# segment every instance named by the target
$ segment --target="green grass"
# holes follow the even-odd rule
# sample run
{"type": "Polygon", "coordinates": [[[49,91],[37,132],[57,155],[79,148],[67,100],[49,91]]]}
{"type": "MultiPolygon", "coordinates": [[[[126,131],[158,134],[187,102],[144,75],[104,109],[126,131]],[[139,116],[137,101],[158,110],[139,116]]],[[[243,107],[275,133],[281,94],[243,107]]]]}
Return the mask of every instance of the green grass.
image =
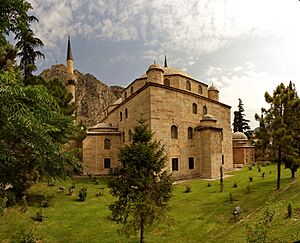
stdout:
{"type": "MultiPolygon", "coordinates": [[[[282,170],[281,190],[276,192],[276,165],[261,167],[261,172],[255,167],[251,170],[245,168],[239,171],[231,172],[229,177],[224,180],[224,192],[219,193],[219,180],[211,181],[200,179],[194,179],[180,182],[174,186],[173,197],[170,203],[174,222],[170,228],[160,224],[156,225],[145,233],[145,242],[246,242],[246,233],[245,224],[258,218],[266,202],[271,202],[278,205],[276,215],[268,234],[268,242],[292,242],[300,239],[300,179],[291,180],[289,170],[282,170]],[[242,221],[237,222],[232,219],[232,209],[236,206],[240,206],[242,210],[242,221]],[[294,214],[292,219],[286,217],[287,207],[288,202],[292,202],[293,208],[298,210],[294,214]],[[184,193],[186,186],[191,186],[191,192],[184,193]],[[253,182],[249,183],[249,176],[253,176],[253,182]],[[230,202],[230,192],[234,200],[230,202]],[[265,178],[260,177],[265,171],[265,178]],[[236,182],[237,188],[232,187],[236,182]],[[249,184],[250,192],[246,189],[249,184]],[[210,181],[211,187],[207,186],[210,181]]],[[[111,221],[108,206],[114,199],[110,194],[103,179],[97,179],[100,183],[96,186],[94,181],[90,179],[75,179],[76,187],[73,195],[68,197],[67,192],[73,181],[57,182],[53,188],[44,183],[35,184],[30,190],[28,212],[21,214],[17,206],[10,209],[4,216],[0,217],[0,242],[17,242],[24,233],[31,230],[45,242],[138,242],[138,236],[133,236],[128,239],[118,233],[120,226],[111,221]],[[32,219],[36,212],[41,209],[40,204],[45,195],[49,196],[53,195],[53,205],[48,208],[42,210],[47,218],[43,223],[36,223],[32,219]],[[81,187],[88,187],[88,196],[85,202],[78,202],[78,193],[81,187]],[[59,186],[65,186],[66,192],[59,192],[59,186]],[[96,193],[102,191],[104,196],[96,197],[96,193]]]]}

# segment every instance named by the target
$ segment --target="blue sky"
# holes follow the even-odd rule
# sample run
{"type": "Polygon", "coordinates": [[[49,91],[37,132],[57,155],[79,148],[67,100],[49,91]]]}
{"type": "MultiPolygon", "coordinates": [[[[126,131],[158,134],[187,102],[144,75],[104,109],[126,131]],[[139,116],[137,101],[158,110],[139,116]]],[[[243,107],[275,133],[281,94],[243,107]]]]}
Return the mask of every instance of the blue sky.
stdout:
{"type": "Polygon", "coordinates": [[[72,46],[75,68],[84,73],[91,73],[106,84],[126,86],[136,78],[143,74],[154,60],[158,63],[163,64],[164,55],[167,55],[169,66],[183,69],[197,79],[209,84],[213,83],[220,89],[220,101],[232,106],[232,112],[236,109],[239,97],[243,101],[247,117],[251,122],[253,128],[258,125],[253,119],[255,112],[260,112],[260,108],[267,106],[264,100],[264,91],[272,92],[280,82],[288,83],[291,79],[299,90],[300,84],[300,1],[294,0],[163,0],[29,0],[34,8],[33,13],[40,19],[39,23],[33,26],[37,36],[42,39],[45,45],[43,51],[47,59],[39,61],[38,67],[40,71],[56,63],[65,63],[67,34],[71,35],[72,46]]]}

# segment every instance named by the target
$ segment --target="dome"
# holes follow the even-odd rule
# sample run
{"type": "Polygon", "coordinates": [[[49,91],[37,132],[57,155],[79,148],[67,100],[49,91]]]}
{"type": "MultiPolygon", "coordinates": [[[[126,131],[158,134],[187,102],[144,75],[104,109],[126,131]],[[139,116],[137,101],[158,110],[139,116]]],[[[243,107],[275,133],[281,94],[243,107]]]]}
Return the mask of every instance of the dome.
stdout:
{"type": "Polygon", "coordinates": [[[208,91],[218,91],[218,89],[212,84],[208,89],[208,91]]]}
{"type": "Polygon", "coordinates": [[[209,114],[205,114],[202,119],[203,120],[211,120],[216,121],[216,119],[213,115],[209,114]]]}
{"type": "MultiPolygon", "coordinates": [[[[188,78],[192,78],[189,74],[181,70],[176,68],[166,67],[163,68],[161,67],[157,64],[153,64],[149,66],[148,70],[152,69],[156,69],[158,68],[163,70],[164,71],[164,75],[180,75],[184,76],[188,78]]],[[[146,78],[147,76],[148,75],[144,74],[140,77],[142,78],[146,78]]]]}
{"type": "Polygon", "coordinates": [[[232,134],[232,138],[233,140],[240,139],[244,139],[248,140],[247,136],[243,133],[241,132],[236,132],[232,134]]]}

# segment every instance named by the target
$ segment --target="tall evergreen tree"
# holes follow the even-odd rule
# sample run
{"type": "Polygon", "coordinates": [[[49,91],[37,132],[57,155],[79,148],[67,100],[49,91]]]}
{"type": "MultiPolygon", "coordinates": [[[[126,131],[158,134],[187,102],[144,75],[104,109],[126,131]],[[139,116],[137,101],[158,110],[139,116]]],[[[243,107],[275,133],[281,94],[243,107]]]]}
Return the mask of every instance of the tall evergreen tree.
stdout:
{"type": "Polygon", "coordinates": [[[250,127],[248,123],[251,121],[246,119],[245,120],[244,107],[244,106],[241,99],[239,97],[239,100],[238,111],[235,111],[234,114],[233,129],[234,132],[243,132],[249,138],[251,138],[252,134],[251,128],[250,127]]]}
{"type": "Polygon", "coordinates": [[[264,125],[263,129],[259,129],[258,134],[261,142],[267,144],[269,150],[273,150],[275,153],[271,153],[274,157],[270,159],[277,161],[277,189],[280,189],[281,165],[283,161],[286,167],[290,169],[293,177],[294,177],[296,171],[299,166],[299,143],[300,127],[299,122],[300,118],[299,114],[300,106],[300,101],[294,85],[291,81],[287,87],[282,83],[275,89],[272,96],[266,92],[265,97],[266,102],[270,104],[270,109],[262,109],[263,114],[260,116],[256,114],[255,117],[260,123],[264,125]],[[261,134],[263,131],[266,135],[261,134]]]}
{"type": "Polygon", "coordinates": [[[130,234],[140,231],[140,242],[144,242],[144,228],[151,225],[158,220],[167,219],[169,207],[167,203],[171,196],[172,184],[171,176],[165,169],[164,171],[166,158],[164,154],[164,148],[157,142],[152,140],[153,135],[141,119],[138,124],[134,129],[132,137],[133,140],[131,144],[125,146],[119,153],[119,159],[123,166],[120,169],[118,176],[115,176],[109,185],[112,195],[118,197],[117,201],[110,205],[110,209],[114,220],[123,225],[123,232],[130,234]]]}

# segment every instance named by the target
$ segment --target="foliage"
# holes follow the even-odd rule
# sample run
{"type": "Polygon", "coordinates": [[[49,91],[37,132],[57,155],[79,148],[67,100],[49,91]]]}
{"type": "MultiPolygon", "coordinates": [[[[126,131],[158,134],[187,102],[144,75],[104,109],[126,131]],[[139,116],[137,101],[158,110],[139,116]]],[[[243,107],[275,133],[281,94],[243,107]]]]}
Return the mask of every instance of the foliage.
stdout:
{"type": "Polygon", "coordinates": [[[266,92],[265,97],[266,102],[270,104],[270,109],[262,109],[262,114],[260,117],[257,113],[255,117],[260,123],[260,128],[257,132],[258,143],[256,144],[259,150],[262,146],[266,150],[268,150],[270,156],[273,161],[277,161],[278,165],[277,182],[277,190],[280,186],[281,163],[284,162],[286,167],[290,169],[293,178],[300,164],[299,155],[300,143],[300,101],[294,84],[291,81],[287,87],[282,83],[275,89],[272,96],[266,92]]]}
{"type": "Polygon", "coordinates": [[[27,197],[28,196],[24,195],[21,200],[20,205],[20,212],[23,213],[27,212],[28,208],[27,197]]]}
{"type": "Polygon", "coordinates": [[[39,222],[43,222],[46,217],[43,213],[42,210],[38,210],[35,215],[34,217],[33,215],[33,220],[39,222]]]}
{"type": "Polygon", "coordinates": [[[21,236],[20,243],[34,243],[39,242],[40,238],[40,237],[35,234],[33,230],[30,230],[30,231],[21,236]]]}
{"type": "Polygon", "coordinates": [[[244,106],[241,99],[239,97],[239,100],[238,111],[234,111],[234,120],[232,126],[233,124],[233,131],[236,132],[240,132],[245,133],[245,134],[248,138],[248,139],[252,137],[252,132],[250,127],[248,123],[251,121],[246,119],[245,120],[244,107],[244,106]]]}
{"type": "Polygon", "coordinates": [[[39,85],[29,85],[25,86],[18,73],[11,71],[0,71],[0,171],[0,183],[7,184],[12,183],[13,189],[20,197],[32,183],[43,178],[62,178],[73,173],[74,168],[80,168],[80,164],[75,156],[75,151],[66,151],[63,146],[73,134],[75,125],[72,116],[67,116],[63,114],[54,97],[49,94],[45,88],[39,85]]]}
{"type": "Polygon", "coordinates": [[[140,119],[134,129],[132,137],[133,142],[125,146],[119,153],[119,159],[123,165],[118,174],[109,184],[110,191],[112,195],[118,197],[117,201],[110,205],[113,219],[118,223],[123,224],[123,232],[128,235],[140,231],[140,242],[143,242],[144,234],[144,228],[153,225],[154,221],[162,220],[168,223],[169,213],[168,215],[169,207],[167,203],[171,197],[172,183],[171,176],[168,171],[164,170],[166,158],[164,154],[164,148],[158,141],[152,141],[153,135],[146,125],[144,120],[140,119]]]}
{"type": "Polygon", "coordinates": [[[187,193],[191,192],[191,187],[190,186],[186,186],[186,188],[184,192],[187,193]]]}
{"type": "Polygon", "coordinates": [[[0,215],[3,215],[5,213],[7,205],[8,198],[4,195],[1,195],[0,198],[0,215]]]}
{"type": "Polygon", "coordinates": [[[79,196],[78,194],[79,198],[79,200],[82,201],[82,202],[86,200],[87,196],[87,188],[85,187],[83,188],[81,188],[79,192],[79,196]]]}

